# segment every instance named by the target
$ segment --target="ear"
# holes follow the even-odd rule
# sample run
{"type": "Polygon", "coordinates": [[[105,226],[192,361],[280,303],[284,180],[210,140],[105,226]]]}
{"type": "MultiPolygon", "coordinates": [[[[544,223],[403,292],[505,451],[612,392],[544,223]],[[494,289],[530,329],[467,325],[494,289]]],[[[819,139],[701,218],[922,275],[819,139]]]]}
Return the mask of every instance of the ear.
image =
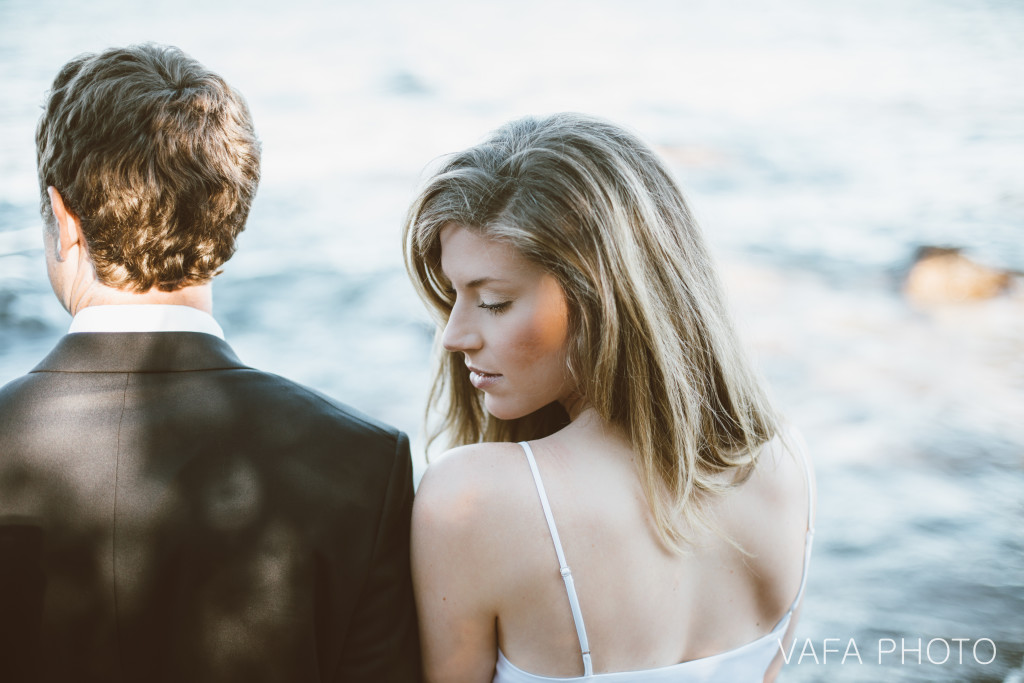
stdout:
{"type": "Polygon", "coordinates": [[[60,192],[54,186],[48,186],[47,190],[53,214],[56,220],[58,235],[58,253],[62,260],[66,258],[71,249],[77,245],[81,248],[85,248],[85,242],[82,233],[79,219],[65,204],[60,192]]]}

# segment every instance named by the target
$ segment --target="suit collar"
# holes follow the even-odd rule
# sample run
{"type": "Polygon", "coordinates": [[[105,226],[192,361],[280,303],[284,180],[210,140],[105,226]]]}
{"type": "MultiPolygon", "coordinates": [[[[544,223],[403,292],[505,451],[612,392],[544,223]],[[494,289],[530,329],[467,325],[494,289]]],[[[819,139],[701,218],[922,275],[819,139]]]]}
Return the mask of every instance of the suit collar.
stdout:
{"type": "Polygon", "coordinates": [[[65,335],[48,355],[32,372],[165,372],[245,368],[227,343],[212,335],[194,332],[145,332],[141,333],[73,333],[65,335]]]}

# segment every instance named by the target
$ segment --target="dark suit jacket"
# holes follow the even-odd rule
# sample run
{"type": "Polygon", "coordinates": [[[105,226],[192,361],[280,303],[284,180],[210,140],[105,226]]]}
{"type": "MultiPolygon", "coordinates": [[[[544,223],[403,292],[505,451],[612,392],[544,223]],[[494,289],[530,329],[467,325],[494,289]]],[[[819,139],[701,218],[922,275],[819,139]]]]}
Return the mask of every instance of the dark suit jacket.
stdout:
{"type": "Polygon", "coordinates": [[[224,341],[201,333],[67,334],[38,368],[0,389],[0,681],[249,681],[418,681],[419,653],[409,567],[409,525],[413,493],[408,439],[403,434],[297,384],[243,365],[224,341]]]}

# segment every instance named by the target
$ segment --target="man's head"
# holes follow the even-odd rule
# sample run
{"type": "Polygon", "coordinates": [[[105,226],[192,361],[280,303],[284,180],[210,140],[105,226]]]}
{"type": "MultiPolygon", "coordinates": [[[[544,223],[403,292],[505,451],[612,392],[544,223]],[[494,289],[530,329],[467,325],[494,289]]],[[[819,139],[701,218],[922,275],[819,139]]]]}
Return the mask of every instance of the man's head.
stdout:
{"type": "Polygon", "coordinates": [[[244,226],[260,176],[260,148],[245,100],[221,78],[176,48],[147,44],[80,56],[65,65],[55,79],[37,129],[37,158],[42,212],[51,233],[57,228],[53,210],[68,212],[75,218],[99,283],[120,290],[142,293],[153,289],[168,292],[209,282],[235,251],[235,239],[244,226]],[[53,204],[47,188],[53,187],[60,196],[53,204]]]}

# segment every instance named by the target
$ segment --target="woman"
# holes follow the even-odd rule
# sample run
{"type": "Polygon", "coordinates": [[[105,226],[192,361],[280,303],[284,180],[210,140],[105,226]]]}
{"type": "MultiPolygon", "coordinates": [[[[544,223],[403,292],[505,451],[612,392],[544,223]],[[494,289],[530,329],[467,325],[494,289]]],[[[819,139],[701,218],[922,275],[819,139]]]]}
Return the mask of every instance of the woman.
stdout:
{"type": "Polygon", "coordinates": [[[791,637],[811,546],[811,472],[802,452],[786,447],[780,423],[737,342],[702,235],[669,172],[646,145],[612,124],[577,114],[510,122],[480,145],[454,155],[430,178],[410,210],[404,234],[406,267],[442,327],[440,364],[430,401],[443,412],[438,430],[458,446],[428,470],[421,483],[413,514],[413,567],[427,680],[438,682],[571,680],[596,675],[607,681],[771,680],[782,663],[780,643],[791,637]]]}

